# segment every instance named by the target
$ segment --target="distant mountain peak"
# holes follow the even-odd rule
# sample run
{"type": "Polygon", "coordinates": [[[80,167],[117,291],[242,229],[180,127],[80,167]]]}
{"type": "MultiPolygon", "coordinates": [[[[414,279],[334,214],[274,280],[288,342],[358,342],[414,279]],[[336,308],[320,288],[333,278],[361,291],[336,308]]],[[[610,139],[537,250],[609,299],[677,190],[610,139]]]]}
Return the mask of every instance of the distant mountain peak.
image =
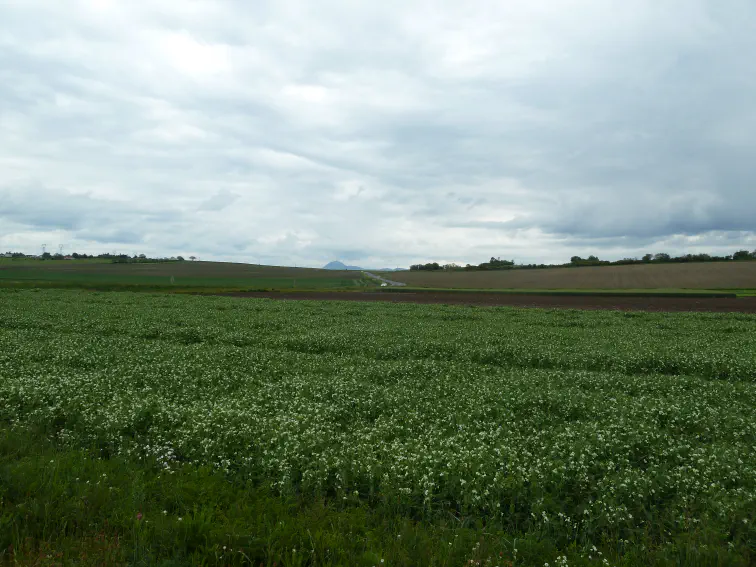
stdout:
{"type": "Polygon", "coordinates": [[[346,265],[340,261],[333,261],[325,265],[323,269],[331,270],[350,271],[361,271],[363,268],[356,266],[350,266],[346,265]]]}
{"type": "Polygon", "coordinates": [[[367,269],[357,266],[351,266],[347,265],[340,261],[332,261],[327,264],[323,269],[329,270],[348,271],[362,271],[383,272],[402,271],[402,268],[395,268],[367,269]]]}

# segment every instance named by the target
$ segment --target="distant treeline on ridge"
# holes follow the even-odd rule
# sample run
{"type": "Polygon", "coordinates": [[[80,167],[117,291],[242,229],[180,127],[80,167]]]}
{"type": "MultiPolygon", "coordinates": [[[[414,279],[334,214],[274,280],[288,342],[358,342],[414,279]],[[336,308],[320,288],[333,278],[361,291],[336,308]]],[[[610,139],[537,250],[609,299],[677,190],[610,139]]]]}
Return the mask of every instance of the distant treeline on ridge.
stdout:
{"type": "Polygon", "coordinates": [[[584,258],[574,255],[567,264],[516,264],[514,260],[503,260],[493,257],[487,262],[476,265],[469,264],[462,266],[453,263],[441,265],[437,262],[411,265],[410,270],[415,271],[421,270],[426,271],[444,270],[449,271],[474,271],[520,269],[540,269],[560,267],[597,266],[647,264],[709,262],[723,262],[756,260],[756,251],[750,252],[746,250],[740,250],[731,255],[721,256],[715,256],[707,254],[690,254],[674,257],[666,253],[647,254],[640,258],[626,258],[615,261],[600,260],[595,254],[584,258]]]}
{"type": "MultiPolygon", "coordinates": [[[[80,254],[75,252],[69,255],[65,255],[61,253],[54,253],[46,252],[39,256],[33,255],[28,255],[18,252],[7,252],[4,254],[0,254],[0,257],[19,259],[62,260],[109,260],[113,263],[152,263],[175,262],[182,262],[186,260],[182,256],[158,258],[151,258],[143,254],[131,256],[127,254],[113,254],[107,253],[95,255],[80,254]]],[[[195,260],[194,256],[189,259],[195,260]]]]}

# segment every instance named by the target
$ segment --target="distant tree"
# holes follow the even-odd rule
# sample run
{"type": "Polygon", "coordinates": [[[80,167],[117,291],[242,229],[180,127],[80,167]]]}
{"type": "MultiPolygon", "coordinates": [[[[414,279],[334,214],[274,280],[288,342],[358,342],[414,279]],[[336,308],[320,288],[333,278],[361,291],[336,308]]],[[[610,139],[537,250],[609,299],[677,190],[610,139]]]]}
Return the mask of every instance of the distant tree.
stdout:
{"type": "MultiPolygon", "coordinates": [[[[571,259],[571,265],[584,266],[594,266],[610,264],[611,262],[600,260],[596,255],[590,255],[588,258],[584,259],[578,256],[573,256],[571,259]]],[[[626,263],[626,262],[621,260],[617,262],[619,264],[626,263]]]]}
{"type": "Polygon", "coordinates": [[[45,259],[50,259],[52,258],[52,254],[48,252],[44,252],[42,255],[42,258],[45,259]]]}
{"type": "Polygon", "coordinates": [[[196,256],[192,256],[194,255],[190,256],[190,260],[193,261],[197,260],[196,259],[196,256]]]}
{"type": "Polygon", "coordinates": [[[745,250],[742,250],[735,252],[732,257],[735,261],[742,260],[748,260],[752,258],[751,254],[749,251],[745,250]]]}
{"type": "Polygon", "coordinates": [[[642,261],[645,263],[648,263],[652,261],[653,259],[653,255],[649,253],[647,253],[642,257],[642,261]]]}
{"type": "Polygon", "coordinates": [[[434,263],[418,264],[413,265],[409,268],[414,271],[430,271],[441,270],[442,266],[436,262],[432,262],[434,263]]]}
{"type": "Polygon", "coordinates": [[[181,262],[185,261],[184,257],[180,256],[177,256],[177,260],[181,262]]]}
{"type": "Polygon", "coordinates": [[[499,269],[506,268],[510,267],[514,265],[514,261],[505,260],[501,260],[501,258],[494,258],[492,257],[489,262],[491,269],[499,269]]]}
{"type": "Polygon", "coordinates": [[[665,253],[658,253],[654,255],[654,261],[659,262],[669,262],[671,258],[669,254],[665,253]]]}

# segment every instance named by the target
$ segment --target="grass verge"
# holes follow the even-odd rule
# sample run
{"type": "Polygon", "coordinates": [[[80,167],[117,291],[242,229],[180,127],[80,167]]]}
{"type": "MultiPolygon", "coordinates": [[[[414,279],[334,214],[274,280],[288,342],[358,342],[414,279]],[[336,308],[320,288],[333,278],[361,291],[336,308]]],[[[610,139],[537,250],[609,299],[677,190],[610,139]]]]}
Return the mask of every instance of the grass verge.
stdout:
{"type": "Polygon", "coordinates": [[[754,542],[727,545],[728,535],[704,524],[677,536],[673,544],[654,546],[650,541],[629,546],[621,541],[596,542],[597,547],[581,549],[574,543],[551,540],[547,533],[511,534],[476,519],[455,516],[423,518],[400,512],[399,507],[388,502],[370,507],[356,496],[341,500],[305,498],[281,499],[259,484],[238,481],[206,468],[182,466],[168,471],[155,462],[97,457],[95,452],[62,448],[40,433],[18,432],[4,425],[0,427],[0,564],[50,567],[66,565],[262,565],[266,566],[345,565],[459,566],[570,565],[752,565],[754,542]]]}

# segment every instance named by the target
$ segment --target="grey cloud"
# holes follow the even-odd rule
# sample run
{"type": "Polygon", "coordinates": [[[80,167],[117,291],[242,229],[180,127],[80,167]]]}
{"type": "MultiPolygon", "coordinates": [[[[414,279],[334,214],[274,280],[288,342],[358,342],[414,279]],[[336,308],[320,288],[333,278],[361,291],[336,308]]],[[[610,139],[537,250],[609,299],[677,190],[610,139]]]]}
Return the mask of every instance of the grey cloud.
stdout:
{"type": "Polygon", "coordinates": [[[41,232],[62,231],[73,241],[119,240],[168,254],[199,252],[204,257],[318,265],[337,258],[360,264],[387,265],[425,259],[475,260],[477,255],[516,253],[529,260],[560,261],[578,246],[617,256],[638,253],[647,246],[718,247],[751,243],[756,228],[748,213],[756,209],[756,75],[749,72],[755,47],[756,6],[744,0],[723,4],[708,0],[651,1],[585,0],[538,9],[526,0],[495,4],[478,0],[429,12],[423,3],[391,1],[370,6],[330,0],[314,5],[294,0],[248,4],[222,0],[170,11],[145,0],[100,5],[99,12],[83,1],[71,9],[39,0],[0,7],[0,218],[15,226],[6,238],[36,246],[41,232]],[[26,195],[36,187],[45,187],[35,200],[26,195]],[[56,21],[56,27],[39,26],[39,21],[56,21]]]}
{"type": "Polygon", "coordinates": [[[76,194],[65,191],[41,187],[26,187],[18,190],[0,189],[0,219],[36,232],[43,232],[47,230],[64,231],[71,239],[91,242],[137,244],[144,242],[146,232],[170,226],[180,220],[182,214],[176,211],[150,209],[149,205],[98,198],[90,194],[76,194]],[[140,230],[132,229],[135,224],[140,230]]]}
{"type": "Polygon", "coordinates": [[[208,199],[201,203],[199,209],[203,211],[220,211],[231,205],[239,199],[240,196],[227,190],[220,190],[208,199]]]}
{"type": "Polygon", "coordinates": [[[574,202],[564,200],[548,212],[536,212],[531,215],[504,222],[477,223],[489,228],[508,230],[513,229],[536,228],[555,235],[570,235],[595,238],[628,236],[637,237],[659,237],[667,235],[691,235],[719,231],[730,231],[739,232],[756,230],[756,223],[749,211],[756,210],[756,195],[747,193],[730,200],[713,192],[679,193],[668,196],[661,192],[657,193],[636,191],[629,194],[607,195],[595,194],[588,203],[584,195],[574,202]]]}
{"type": "Polygon", "coordinates": [[[120,203],[109,203],[84,194],[73,194],[66,192],[30,186],[22,189],[0,189],[0,217],[38,229],[53,229],[76,230],[82,229],[89,219],[99,222],[107,222],[115,216],[120,203]]]}
{"type": "Polygon", "coordinates": [[[143,235],[127,230],[106,231],[100,232],[87,230],[78,232],[76,236],[81,239],[98,243],[140,244],[144,242],[143,235]]]}

